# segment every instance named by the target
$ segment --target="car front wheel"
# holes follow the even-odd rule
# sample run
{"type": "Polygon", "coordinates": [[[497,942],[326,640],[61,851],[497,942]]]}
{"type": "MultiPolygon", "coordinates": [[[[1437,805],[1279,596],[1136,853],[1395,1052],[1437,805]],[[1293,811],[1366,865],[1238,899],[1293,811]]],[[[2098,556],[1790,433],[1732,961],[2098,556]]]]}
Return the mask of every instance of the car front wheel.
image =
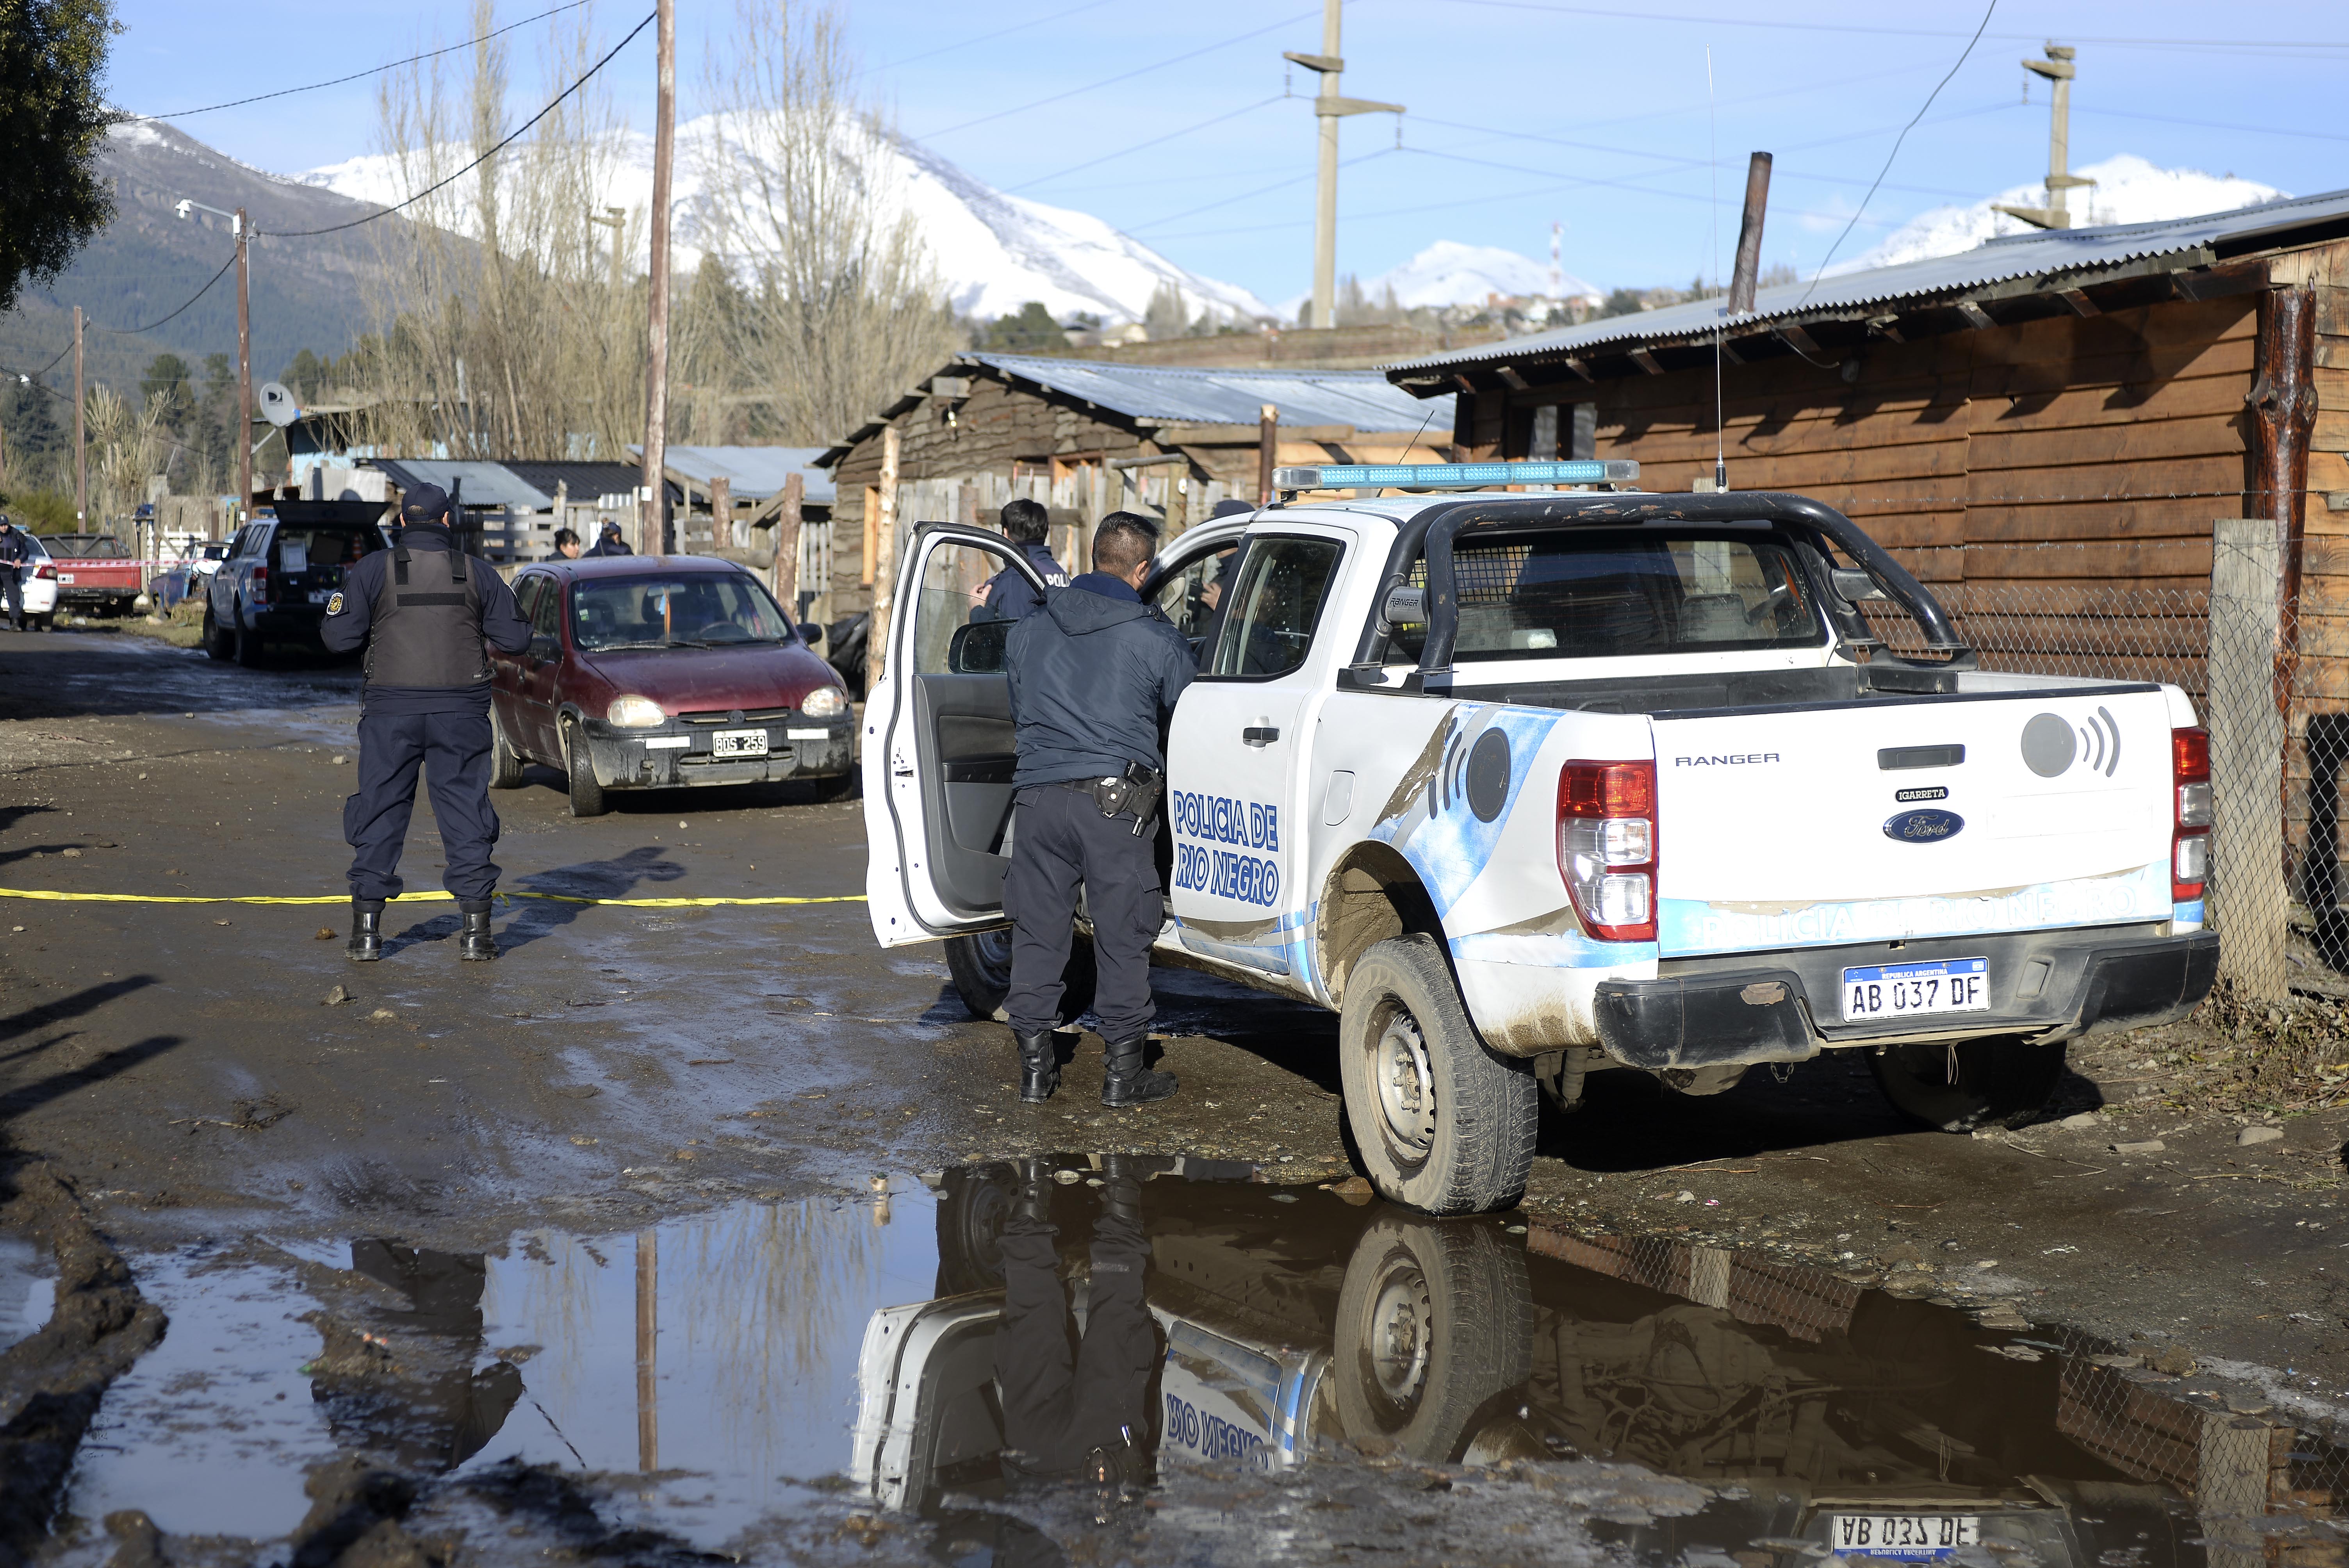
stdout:
{"type": "Polygon", "coordinates": [[[1497,1057],[1485,1047],[1466,1016],[1443,952],[1430,936],[1413,934],[1379,943],[1357,964],[1347,982],[1339,1027],[1346,1113],[1370,1180],[1389,1200],[1433,1215],[1475,1212],[1507,1206],[1523,1194],[1538,1124],[1538,1091],[1528,1064],[1497,1057]]]}
{"type": "Polygon", "coordinates": [[[605,790],[595,776],[586,743],[574,722],[566,720],[564,726],[564,757],[568,777],[568,796],[571,813],[575,817],[585,818],[603,815],[609,808],[605,790]]]}
{"type": "Polygon", "coordinates": [[[2065,1045],[2033,1045],[2021,1036],[2004,1036],[1962,1042],[1928,1042],[1890,1046],[1870,1057],[1870,1065],[1885,1097],[1902,1114],[1922,1125],[1951,1132],[1968,1132],[1981,1127],[2022,1127],[2045,1107],[2065,1068],[2065,1045]]]}

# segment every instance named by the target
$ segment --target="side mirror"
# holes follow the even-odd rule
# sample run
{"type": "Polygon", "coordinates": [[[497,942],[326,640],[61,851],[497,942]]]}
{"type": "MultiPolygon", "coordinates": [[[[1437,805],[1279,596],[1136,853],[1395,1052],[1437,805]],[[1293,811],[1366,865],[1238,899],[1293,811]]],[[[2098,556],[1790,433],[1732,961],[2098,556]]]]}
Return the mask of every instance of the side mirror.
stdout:
{"type": "Polygon", "coordinates": [[[824,627],[819,624],[810,622],[800,626],[799,631],[803,641],[811,647],[822,644],[825,634],[824,627]]]}

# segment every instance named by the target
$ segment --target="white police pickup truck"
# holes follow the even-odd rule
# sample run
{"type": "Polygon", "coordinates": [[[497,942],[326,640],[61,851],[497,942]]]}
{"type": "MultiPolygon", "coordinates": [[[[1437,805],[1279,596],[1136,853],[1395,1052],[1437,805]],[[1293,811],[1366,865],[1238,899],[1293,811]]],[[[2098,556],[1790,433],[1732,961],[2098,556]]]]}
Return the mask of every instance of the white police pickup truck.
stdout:
{"type": "MultiPolygon", "coordinates": [[[[2184,693],[2170,686],[1982,672],[1930,593],[1850,521],[1812,500],[1779,493],[1455,492],[1462,485],[1628,483],[1636,464],[1567,462],[1281,469],[1282,490],[1353,490],[1359,498],[1281,504],[1183,535],[1162,554],[1144,589],[1201,647],[1200,675],[1173,716],[1162,861],[1169,904],[1157,957],[1336,1010],[1347,1112],[1369,1175],[1390,1199],[1433,1213],[1477,1211],[1514,1202],[1528,1171],[1542,1086],[1570,1107],[1590,1069],[1638,1068],[1692,1095],[1725,1089],[1749,1068],[1861,1047],[1901,1111],[1951,1131],[2027,1118],[2046,1101],[2072,1037],[2182,1017],[2210,988],[2218,942],[2202,929],[2210,804],[2207,739],[2184,693]],[[1915,623],[1920,657],[1896,656],[1859,608],[1871,597],[1915,623]]],[[[999,570],[1030,570],[1001,537],[976,528],[923,523],[905,550],[884,683],[864,718],[870,918],[885,946],[947,939],[958,988],[982,1016],[999,1003],[1014,749],[999,624],[970,623],[974,588],[999,570]]]]}

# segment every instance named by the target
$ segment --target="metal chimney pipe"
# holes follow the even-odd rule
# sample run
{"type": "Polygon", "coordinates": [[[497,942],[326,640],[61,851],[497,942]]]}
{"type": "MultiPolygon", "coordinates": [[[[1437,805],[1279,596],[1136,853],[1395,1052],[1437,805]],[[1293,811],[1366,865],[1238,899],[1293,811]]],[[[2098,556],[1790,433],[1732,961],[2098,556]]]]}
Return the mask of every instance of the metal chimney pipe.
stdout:
{"type": "Polygon", "coordinates": [[[1751,155],[1743,214],[1732,283],[1728,293],[1727,308],[1731,315],[1749,314],[1753,310],[1759,269],[1764,215],[1773,160],[1770,152],[1757,150],[1751,155]]]}

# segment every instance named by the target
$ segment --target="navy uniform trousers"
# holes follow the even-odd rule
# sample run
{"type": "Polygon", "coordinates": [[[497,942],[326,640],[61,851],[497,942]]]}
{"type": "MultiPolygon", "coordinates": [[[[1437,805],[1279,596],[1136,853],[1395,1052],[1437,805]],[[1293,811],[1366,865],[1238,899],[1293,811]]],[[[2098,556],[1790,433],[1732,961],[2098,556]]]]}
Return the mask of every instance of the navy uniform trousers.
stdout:
{"type": "Polygon", "coordinates": [[[373,901],[396,897],[404,888],[398,867],[414,802],[419,766],[424,773],[444,851],[443,887],[461,903],[487,902],[495,889],[500,869],[489,859],[501,828],[487,794],[491,764],[491,720],[486,713],[364,714],[359,722],[358,790],[347,799],[344,813],[346,839],[355,852],[348,877],[353,899],[373,901]]]}
{"type": "Polygon", "coordinates": [[[1148,1240],[1133,1219],[1104,1212],[1093,1225],[1087,1320],[1073,1357],[1071,1353],[1071,1318],[1067,1288],[1060,1274],[1055,1227],[1015,1215],[999,1236],[1006,1290],[994,1346],[1008,1460],[1025,1475],[1040,1478],[1082,1474],[1097,1449],[1124,1470],[1133,1451],[1145,1451],[1154,1432],[1147,1384],[1161,1357],[1155,1325],[1146,1305],[1143,1275],[1151,1254],[1148,1240]]]}
{"type": "Polygon", "coordinates": [[[1154,858],[1155,819],[1136,837],[1131,813],[1106,819],[1091,795],[1049,783],[1019,790],[1012,859],[1003,882],[1005,913],[1013,920],[1011,983],[1004,1006],[1014,1031],[1028,1035],[1058,1028],[1080,886],[1092,921],[1098,977],[1094,1007],[1105,1042],[1121,1043],[1143,1039],[1155,1016],[1150,976],[1150,948],[1164,920],[1164,892],[1154,858]]]}

